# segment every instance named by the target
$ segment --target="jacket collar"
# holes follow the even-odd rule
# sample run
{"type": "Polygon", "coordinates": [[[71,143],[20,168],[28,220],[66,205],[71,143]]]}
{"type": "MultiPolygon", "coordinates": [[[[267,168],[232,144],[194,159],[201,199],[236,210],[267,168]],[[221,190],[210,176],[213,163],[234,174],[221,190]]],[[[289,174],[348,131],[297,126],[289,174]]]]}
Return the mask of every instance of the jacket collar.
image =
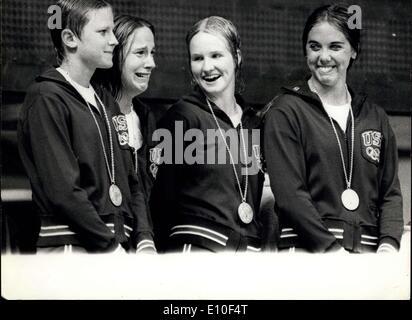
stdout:
{"type": "MultiPolygon", "coordinates": [[[[193,91],[189,94],[182,97],[183,101],[193,104],[205,111],[211,113],[208,105],[206,101],[206,96],[200,88],[196,86],[193,91]]],[[[248,119],[257,113],[252,107],[248,106],[242,96],[236,93],[235,97],[236,101],[243,111],[242,120],[242,124],[246,121],[243,119],[248,119]]],[[[232,125],[232,123],[230,119],[223,110],[222,110],[211,101],[210,102],[213,110],[216,116],[220,119],[232,125]]]]}
{"type": "MultiPolygon", "coordinates": [[[[300,97],[304,100],[312,103],[317,108],[322,112],[326,112],[325,111],[317,94],[311,91],[308,85],[307,81],[309,77],[305,78],[305,79],[295,83],[296,84],[288,85],[281,88],[284,93],[292,94],[300,97]]],[[[366,98],[367,97],[365,93],[355,93],[349,85],[348,88],[352,98],[352,106],[355,118],[359,114],[363,104],[366,98]]]]}
{"type": "Polygon", "coordinates": [[[132,101],[133,108],[137,114],[140,119],[146,119],[146,118],[148,114],[149,110],[148,106],[141,101],[138,97],[134,97],[132,101]]]}
{"type": "MultiPolygon", "coordinates": [[[[81,97],[77,90],[73,88],[73,86],[65,79],[61,73],[56,70],[57,66],[56,67],[47,69],[46,71],[37,77],[36,77],[35,81],[39,83],[48,81],[57,83],[63,86],[71,91],[76,93],[77,95],[81,97]]],[[[93,82],[91,83],[94,89],[99,96],[101,99],[102,97],[102,90],[101,86],[96,83],[93,82]]]]}
{"type": "Polygon", "coordinates": [[[37,77],[36,77],[35,81],[38,82],[42,82],[47,81],[56,82],[62,85],[67,86],[71,88],[72,87],[69,82],[65,79],[61,73],[56,70],[57,66],[56,68],[50,68],[48,69],[43,73],[37,77]]]}

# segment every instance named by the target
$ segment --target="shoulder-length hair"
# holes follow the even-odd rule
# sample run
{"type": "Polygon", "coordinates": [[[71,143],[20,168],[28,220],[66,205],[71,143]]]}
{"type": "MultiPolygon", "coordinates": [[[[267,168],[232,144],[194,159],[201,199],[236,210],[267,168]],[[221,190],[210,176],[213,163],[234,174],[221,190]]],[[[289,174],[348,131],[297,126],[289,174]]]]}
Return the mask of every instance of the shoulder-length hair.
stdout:
{"type": "Polygon", "coordinates": [[[102,85],[108,89],[116,100],[120,99],[122,88],[122,79],[121,81],[122,69],[128,49],[127,44],[129,39],[135,30],[144,27],[149,28],[155,36],[155,27],[148,21],[141,18],[129,15],[119,15],[114,20],[115,27],[113,31],[119,43],[114,49],[113,54],[113,66],[109,69],[98,69],[93,77],[94,81],[102,85]]]}

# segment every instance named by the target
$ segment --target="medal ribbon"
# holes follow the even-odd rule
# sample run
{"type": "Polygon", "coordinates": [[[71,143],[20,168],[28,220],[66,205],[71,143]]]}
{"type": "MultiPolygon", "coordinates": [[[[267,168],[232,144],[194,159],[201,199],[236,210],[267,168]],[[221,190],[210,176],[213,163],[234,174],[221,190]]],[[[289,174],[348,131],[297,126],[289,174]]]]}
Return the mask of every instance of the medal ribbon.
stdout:
{"type": "Polygon", "coordinates": [[[106,150],[101,130],[96,118],[88,102],[86,101],[88,107],[90,112],[92,115],[99,133],[99,135],[106,164],[109,176],[112,184],[115,184],[115,166],[114,159],[113,142],[111,129],[110,124],[105,107],[99,96],[96,93],[95,96],[100,104],[104,115],[106,124],[108,129],[109,137],[109,144],[111,163],[111,167],[110,167],[106,150]]]}
{"type": "MultiPolygon", "coordinates": [[[[347,189],[350,189],[351,185],[353,169],[353,165],[354,143],[354,138],[355,134],[354,129],[355,125],[354,121],[354,117],[352,109],[351,104],[349,104],[349,110],[351,117],[351,148],[350,159],[349,174],[349,178],[348,176],[345,163],[343,151],[337,131],[333,122],[333,120],[325,108],[325,111],[328,116],[336,138],[338,145],[340,153],[341,160],[343,168],[347,189]]],[[[310,89],[317,94],[322,102],[323,103],[322,99],[320,95],[315,88],[311,82],[309,80],[310,89]]],[[[350,95],[346,86],[346,95],[350,100],[350,95]]]]}
{"type": "MultiPolygon", "coordinates": [[[[229,155],[233,169],[239,189],[240,194],[242,201],[242,202],[246,202],[247,193],[248,187],[248,169],[247,164],[245,167],[246,179],[245,183],[244,192],[242,192],[242,188],[238,175],[232,154],[228,145],[226,141],[225,137],[216,117],[213,110],[208,98],[206,98],[206,101],[209,107],[216,124],[218,128],[223,141],[225,144],[226,149],[229,155]]],[[[243,131],[242,121],[240,121],[240,125],[241,137],[245,161],[246,161],[247,157],[246,147],[244,138],[243,131]]]]}
{"type": "Polygon", "coordinates": [[[80,95],[84,99],[97,127],[99,135],[104,156],[108,172],[112,185],[115,184],[115,169],[114,156],[113,145],[112,134],[109,121],[105,107],[99,96],[98,96],[95,91],[94,95],[97,99],[101,106],[105,119],[106,124],[108,129],[109,137],[109,145],[111,160],[111,167],[109,164],[108,158],[101,130],[96,118],[91,108],[89,103],[86,99],[77,89],[67,71],[63,70],[67,77],[66,79],[80,95]]]}

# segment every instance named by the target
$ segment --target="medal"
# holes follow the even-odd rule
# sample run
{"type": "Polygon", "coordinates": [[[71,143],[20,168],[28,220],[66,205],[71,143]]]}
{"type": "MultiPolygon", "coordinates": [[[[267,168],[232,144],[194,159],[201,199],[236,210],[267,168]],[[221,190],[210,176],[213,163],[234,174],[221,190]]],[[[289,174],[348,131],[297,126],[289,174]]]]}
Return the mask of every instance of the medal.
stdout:
{"type": "Polygon", "coordinates": [[[243,202],[239,205],[238,210],[238,214],[240,219],[243,223],[248,224],[253,220],[253,210],[251,206],[246,202],[243,202]]]}
{"type": "Polygon", "coordinates": [[[113,204],[113,205],[117,206],[117,207],[121,205],[122,201],[122,194],[118,186],[114,184],[110,184],[112,185],[109,188],[109,195],[110,199],[113,204]]]}
{"type": "Polygon", "coordinates": [[[353,211],[357,209],[359,205],[359,198],[356,192],[352,189],[348,188],[342,193],[341,198],[342,203],[347,210],[353,211]]]}
{"type": "MultiPolygon", "coordinates": [[[[254,214],[251,206],[246,202],[248,185],[248,168],[246,164],[245,169],[245,176],[246,176],[244,192],[242,191],[242,187],[237,173],[232,154],[226,140],[221,128],[218,122],[208,98],[205,99],[210,109],[212,115],[218,128],[222,138],[223,142],[225,143],[226,149],[229,155],[235,176],[239,191],[242,201],[238,208],[238,215],[241,221],[245,224],[249,224],[253,219],[254,214]]],[[[245,161],[246,161],[247,157],[246,147],[244,138],[243,131],[242,121],[240,121],[240,130],[243,149],[245,161]]]]}
{"type": "MultiPolygon", "coordinates": [[[[341,160],[347,189],[342,193],[341,198],[342,205],[348,210],[352,211],[356,210],[359,206],[360,201],[358,195],[351,187],[353,168],[354,141],[355,137],[355,125],[353,112],[350,103],[350,95],[346,87],[346,93],[349,98],[349,110],[351,118],[351,148],[349,170],[349,175],[347,174],[345,162],[341,144],[339,138],[339,137],[332,119],[325,109],[326,113],[327,113],[337,141],[340,153],[341,160]]],[[[322,100],[320,96],[309,79],[308,83],[310,88],[313,92],[317,93],[320,99],[322,100]]]]}

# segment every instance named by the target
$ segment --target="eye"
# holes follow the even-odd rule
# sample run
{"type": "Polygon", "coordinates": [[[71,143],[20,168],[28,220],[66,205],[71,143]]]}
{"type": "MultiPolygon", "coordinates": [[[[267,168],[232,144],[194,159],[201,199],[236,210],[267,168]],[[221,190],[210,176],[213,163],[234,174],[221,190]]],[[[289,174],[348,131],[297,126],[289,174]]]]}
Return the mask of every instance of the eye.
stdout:
{"type": "Polygon", "coordinates": [[[312,51],[316,51],[320,50],[320,46],[321,47],[319,44],[315,43],[311,43],[310,42],[309,47],[312,51]]]}
{"type": "Polygon", "coordinates": [[[146,54],[146,51],[144,50],[138,50],[134,53],[138,56],[142,56],[146,54]]]}
{"type": "Polygon", "coordinates": [[[336,51],[341,49],[343,47],[341,45],[337,44],[332,44],[330,47],[331,49],[336,51]]]}
{"type": "Polygon", "coordinates": [[[213,53],[212,55],[212,59],[213,57],[214,59],[222,57],[222,54],[218,53],[213,53]]]}
{"type": "Polygon", "coordinates": [[[102,29],[104,30],[99,30],[98,33],[102,34],[100,35],[105,35],[106,34],[108,30],[106,29],[102,29]]]}
{"type": "Polygon", "coordinates": [[[199,56],[192,56],[191,60],[195,62],[202,61],[203,59],[203,57],[199,56]]]}

